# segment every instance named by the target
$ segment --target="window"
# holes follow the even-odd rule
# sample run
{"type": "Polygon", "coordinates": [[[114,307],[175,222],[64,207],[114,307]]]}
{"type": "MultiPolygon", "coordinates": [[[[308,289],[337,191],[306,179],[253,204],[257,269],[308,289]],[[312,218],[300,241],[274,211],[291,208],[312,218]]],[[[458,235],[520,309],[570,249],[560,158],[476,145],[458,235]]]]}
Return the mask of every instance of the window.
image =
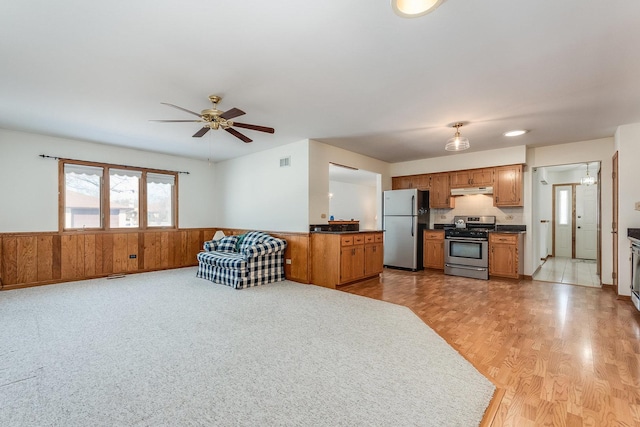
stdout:
{"type": "Polygon", "coordinates": [[[559,203],[559,225],[569,225],[569,194],[568,190],[561,190],[559,193],[560,198],[559,203]]]}
{"type": "Polygon", "coordinates": [[[62,230],[85,229],[139,229],[167,227],[172,228],[176,227],[177,195],[175,191],[178,173],[94,163],[79,163],[63,160],[60,203],[64,217],[61,221],[62,230]]]}
{"type": "Polygon", "coordinates": [[[170,227],[174,225],[173,204],[175,180],[175,176],[171,175],[152,173],[147,173],[147,225],[150,227],[170,227]]]}
{"type": "Polygon", "coordinates": [[[64,229],[79,228],[101,228],[101,216],[102,212],[101,199],[102,180],[103,168],[72,164],[64,164],[64,171],[65,195],[64,204],[64,229]]]}
{"type": "Polygon", "coordinates": [[[114,169],[110,169],[109,174],[109,202],[110,213],[109,218],[110,228],[139,228],[140,191],[140,182],[143,172],[137,171],[114,169]]]}

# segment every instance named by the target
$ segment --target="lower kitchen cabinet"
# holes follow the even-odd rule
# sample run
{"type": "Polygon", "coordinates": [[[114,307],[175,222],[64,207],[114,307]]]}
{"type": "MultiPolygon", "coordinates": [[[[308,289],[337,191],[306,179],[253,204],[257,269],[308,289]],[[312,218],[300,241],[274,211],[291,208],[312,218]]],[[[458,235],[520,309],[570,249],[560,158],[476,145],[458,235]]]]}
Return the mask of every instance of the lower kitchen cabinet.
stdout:
{"type": "Polygon", "coordinates": [[[523,233],[499,233],[495,232],[489,234],[489,276],[504,277],[518,279],[522,276],[523,268],[523,233]]]}
{"type": "Polygon", "coordinates": [[[311,282],[316,285],[333,288],[339,285],[357,281],[367,278],[374,277],[383,271],[383,236],[381,232],[373,232],[369,233],[311,233],[311,282]]]}
{"type": "Polygon", "coordinates": [[[425,268],[430,268],[444,270],[444,230],[424,230],[423,247],[423,264],[425,268]]]}

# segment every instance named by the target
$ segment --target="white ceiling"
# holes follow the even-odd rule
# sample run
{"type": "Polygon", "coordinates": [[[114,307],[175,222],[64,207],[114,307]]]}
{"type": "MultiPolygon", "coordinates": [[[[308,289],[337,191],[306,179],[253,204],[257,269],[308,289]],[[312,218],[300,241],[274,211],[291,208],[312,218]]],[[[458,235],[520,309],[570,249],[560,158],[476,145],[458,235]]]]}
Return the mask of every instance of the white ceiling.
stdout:
{"type": "Polygon", "coordinates": [[[524,2],[509,0],[448,0],[435,12],[417,19],[401,19],[392,12],[388,0],[263,1],[121,0],[94,2],[76,0],[6,0],[0,10],[0,127],[219,161],[309,138],[391,162],[395,162],[446,155],[443,144],[455,133],[448,125],[456,121],[470,122],[460,132],[471,140],[471,151],[500,148],[515,144],[547,145],[613,136],[617,125],[640,122],[640,25],[640,2],[628,0],[591,1],[579,0],[541,0],[524,2]],[[275,135],[239,129],[255,141],[247,145],[223,131],[212,132],[200,139],[191,137],[200,127],[198,123],[153,123],[149,119],[192,119],[189,114],[159,104],[164,101],[197,111],[210,107],[208,94],[223,95],[221,110],[237,107],[248,113],[237,121],[275,127],[275,135]],[[523,137],[507,139],[500,134],[515,127],[532,130],[523,137]]]}

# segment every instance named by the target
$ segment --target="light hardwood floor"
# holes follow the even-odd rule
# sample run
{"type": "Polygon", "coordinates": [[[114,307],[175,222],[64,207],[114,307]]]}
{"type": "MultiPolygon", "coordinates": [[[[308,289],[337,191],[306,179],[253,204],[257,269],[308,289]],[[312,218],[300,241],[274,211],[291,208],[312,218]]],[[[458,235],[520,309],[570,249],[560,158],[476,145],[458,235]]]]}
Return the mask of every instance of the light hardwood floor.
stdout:
{"type": "Polygon", "coordinates": [[[343,291],[407,306],[500,388],[506,390],[491,426],[640,426],[640,314],[628,300],[620,300],[612,290],[536,281],[478,280],[447,276],[437,271],[410,272],[386,269],[381,278],[338,288],[343,291]]]}

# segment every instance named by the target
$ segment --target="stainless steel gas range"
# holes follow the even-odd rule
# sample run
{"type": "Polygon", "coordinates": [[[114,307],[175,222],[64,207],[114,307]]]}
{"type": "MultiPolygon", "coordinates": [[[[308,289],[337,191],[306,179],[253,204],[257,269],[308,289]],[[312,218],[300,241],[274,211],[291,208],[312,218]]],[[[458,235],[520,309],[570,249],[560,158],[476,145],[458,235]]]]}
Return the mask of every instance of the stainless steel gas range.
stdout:
{"type": "Polygon", "coordinates": [[[456,216],[451,226],[445,227],[445,274],[488,280],[489,276],[488,245],[488,233],[496,229],[496,216],[456,216]]]}

